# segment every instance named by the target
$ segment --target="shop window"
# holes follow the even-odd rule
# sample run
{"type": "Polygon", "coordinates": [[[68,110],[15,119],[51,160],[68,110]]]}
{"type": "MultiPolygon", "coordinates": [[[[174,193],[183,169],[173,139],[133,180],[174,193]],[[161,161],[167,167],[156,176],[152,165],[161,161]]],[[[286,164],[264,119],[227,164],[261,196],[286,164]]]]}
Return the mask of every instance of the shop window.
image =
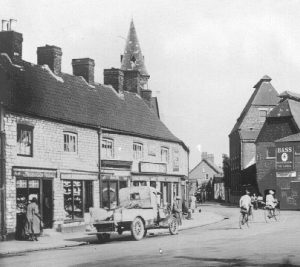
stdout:
{"type": "Polygon", "coordinates": [[[68,220],[82,220],[84,215],[84,211],[88,212],[89,208],[93,206],[93,196],[92,181],[79,181],[71,180],[73,181],[63,180],[64,195],[64,199],[65,219],[68,220]]]}
{"type": "Polygon", "coordinates": [[[162,147],[161,150],[161,161],[167,163],[169,162],[169,149],[164,147],[162,147]]]}
{"type": "Polygon", "coordinates": [[[17,197],[16,201],[17,209],[17,213],[26,213],[26,210],[29,200],[31,200],[34,196],[39,202],[40,198],[40,181],[38,180],[30,179],[17,179],[16,184],[16,191],[17,197]]]}
{"type": "Polygon", "coordinates": [[[113,158],[114,156],[114,145],[113,140],[104,138],[102,140],[102,151],[101,151],[103,158],[113,158]]]}
{"type": "Polygon", "coordinates": [[[77,134],[69,132],[64,132],[64,151],[67,152],[71,152],[76,153],[77,151],[77,134]]]}
{"type": "Polygon", "coordinates": [[[101,207],[110,210],[116,208],[119,204],[119,190],[123,188],[126,188],[127,186],[128,177],[126,176],[118,176],[118,179],[113,180],[111,179],[115,177],[114,176],[108,175],[102,175],[101,178],[101,195],[100,193],[101,199],[101,207]]]}
{"type": "Polygon", "coordinates": [[[267,150],[267,155],[266,156],[268,159],[275,158],[275,147],[268,147],[267,150]]]}
{"type": "Polygon", "coordinates": [[[156,188],[156,181],[150,181],[150,186],[154,188],[156,188]]]}
{"type": "Polygon", "coordinates": [[[146,186],[147,185],[146,181],[133,181],[133,186],[146,186]]]}
{"type": "Polygon", "coordinates": [[[18,151],[18,155],[25,156],[33,156],[33,127],[31,126],[19,124],[17,126],[17,135],[18,151]]]}
{"type": "Polygon", "coordinates": [[[143,144],[137,143],[133,143],[133,157],[135,160],[142,159],[143,157],[143,144]]]}

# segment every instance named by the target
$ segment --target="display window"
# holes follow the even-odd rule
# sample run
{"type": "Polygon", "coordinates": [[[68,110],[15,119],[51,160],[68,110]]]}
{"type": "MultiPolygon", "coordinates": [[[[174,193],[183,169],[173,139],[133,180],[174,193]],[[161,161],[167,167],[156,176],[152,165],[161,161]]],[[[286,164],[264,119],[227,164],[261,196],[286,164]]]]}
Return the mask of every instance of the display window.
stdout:
{"type": "Polygon", "coordinates": [[[64,196],[64,204],[65,216],[65,220],[82,220],[84,217],[84,212],[88,212],[89,208],[93,206],[93,198],[92,181],[87,181],[67,180],[63,180],[64,196]]]}

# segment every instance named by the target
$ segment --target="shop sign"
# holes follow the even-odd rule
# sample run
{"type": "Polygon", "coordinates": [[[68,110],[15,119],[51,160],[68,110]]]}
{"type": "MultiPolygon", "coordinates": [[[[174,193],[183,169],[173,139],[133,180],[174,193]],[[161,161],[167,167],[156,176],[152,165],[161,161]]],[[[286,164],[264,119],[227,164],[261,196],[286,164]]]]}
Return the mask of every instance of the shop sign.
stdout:
{"type": "Polygon", "coordinates": [[[276,170],[286,170],[286,171],[290,170],[294,170],[294,150],[293,146],[279,146],[281,147],[276,147],[276,170]]]}
{"type": "Polygon", "coordinates": [[[166,173],[167,171],[167,165],[162,163],[156,163],[144,162],[140,162],[140,172],[149,173],[166,173]]]}
{"type": "Polygon", "coordinates": [[[290,172],[276,172],[276,177],[280,178],[283,177],[296,177],[296,171],[292,171],[290,172]]]}

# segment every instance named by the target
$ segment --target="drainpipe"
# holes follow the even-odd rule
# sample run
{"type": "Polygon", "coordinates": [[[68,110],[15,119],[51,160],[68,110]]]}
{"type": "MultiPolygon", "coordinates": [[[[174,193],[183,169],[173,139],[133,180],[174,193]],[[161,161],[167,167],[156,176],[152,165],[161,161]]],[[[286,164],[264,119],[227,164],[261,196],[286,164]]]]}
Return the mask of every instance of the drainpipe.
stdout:
{"type": "Polygon", "coordinates": [[[0,105],[0,155],[0,202],[1,202],[0,206],[0,210],[1,218],[0,217],[1,222],[1,226],[0,230],[1,240],[5,240],[7,235],[6,222],[6,171],[5,150],[5,145],[6,141],[5,141],[4,120],[4,113],[5,111],[3,106],[1,102],[0,105]]]}
{"type": "Polygon", "coordinates": [[[101,146],[102,130],[100,125],[97,132],[98,132],[98,172],[99,188],[99,202],[100,208],[102,203],[101,196],[102,183],[101,180],[101,146]]]}

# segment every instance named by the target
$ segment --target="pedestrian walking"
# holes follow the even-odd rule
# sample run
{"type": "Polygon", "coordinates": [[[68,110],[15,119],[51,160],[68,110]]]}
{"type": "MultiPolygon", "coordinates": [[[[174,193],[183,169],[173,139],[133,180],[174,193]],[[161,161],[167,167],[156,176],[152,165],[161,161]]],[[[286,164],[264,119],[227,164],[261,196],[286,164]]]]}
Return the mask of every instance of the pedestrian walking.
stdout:
{"type": "Polygon", "coordinates": [[[28,237],[28,240],[33,241],[38,241],[38,238],[37,238],[40,233],[41,223],[41,218],[39,213],[39,209],[37,203],[37,198],[33,197],[30,204],[27,207],[26,217],[27,219],[26,229],[26,233],[28,237]]]}
{"type": "Polygon", "coordinates": [[[180,203],[181,197],[179,196],[178,195],[174,201],[172,209],[172,211],[175,216],[177,220],[179,225],[183,224],[182,223],[181,219],[181,215],[182,211],[180,207],[180,203]]]}

